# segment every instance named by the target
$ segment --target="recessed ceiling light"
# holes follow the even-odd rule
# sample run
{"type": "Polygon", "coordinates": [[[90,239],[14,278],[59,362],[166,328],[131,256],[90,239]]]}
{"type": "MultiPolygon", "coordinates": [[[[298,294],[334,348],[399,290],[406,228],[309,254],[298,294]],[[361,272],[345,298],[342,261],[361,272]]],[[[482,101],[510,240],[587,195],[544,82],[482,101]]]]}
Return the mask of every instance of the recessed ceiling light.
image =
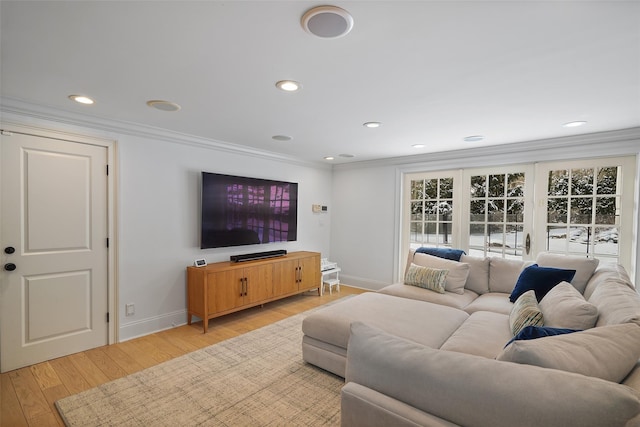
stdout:
{"type": "Polygon", "coordinates": [[[74,101],[82,104],[89,105],[94,104],[94,100],[86,96],[82,95],[70,95],[68,98],[74,101]]]}
{"type": "Polygon", "coordinates": [[[349,33],[353,26],[353,17],[345,10],[335,6],[328,5],[315,7],[307,11],[301,18],[301,25],[305,31],[320,38],[336,38],[341,37],[349,33]]]}
{"type": "Polygon", "coordinates": [[[376,128],[380,127],[382,123],[380,122],[366,122],[362,125],[368,128],[376,128]]]}
{"type": "Polygon", "coordinates": [[[177,111],[181,109],[181,106],[175,103],[163,100],[151,100],[146,103],[148,106],[162,111],[171,112],[177,111]]]}
{"type": "Polygon", "coordinates": [[[293,139],[291,136],[285,135],[276,135],[272,136],[272,139],[278,141],[289,141],[293,139]]]}
{"type": "Polygon", "coordinates": [[[425,146],[425,144],[413,144],[412,147],[415,148],[424,148],[425,146]]]}
{"type": "Polygon", "coordinates": [[[327,156],[323,158],[326,160],[333,160],[336,158],[332,156],[327,156]]]}
{"type": "Polygon", "coordinates": [[[484,140],[484,136],[480,135],[471,135],[473,136],[468,136],[463,139],[466,142],[479,142],[484,140]]]}
{"type": "Polygon", "coordinates": [[[585,125],[588,122],[584,121],[571,121],[573,122],[569,122],[562,125],[563,127],[568,128],[577,127],[585,125]]]}
{"type": "Polygon", "coordinates": [[[299,90],[302,86],[301,84],[295,81],[289,80],[281,80],[276,83],[276,87],[280,89],[281,90],[288,92],[294,92],[299,90]]]}

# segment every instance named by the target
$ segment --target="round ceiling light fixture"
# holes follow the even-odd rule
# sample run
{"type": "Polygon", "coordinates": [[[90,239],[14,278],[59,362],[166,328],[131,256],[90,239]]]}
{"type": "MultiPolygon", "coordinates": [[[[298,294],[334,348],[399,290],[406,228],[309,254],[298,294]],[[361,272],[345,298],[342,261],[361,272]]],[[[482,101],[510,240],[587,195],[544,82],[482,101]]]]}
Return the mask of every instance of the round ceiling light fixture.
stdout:
{"type": "Polygon", "coordinates": [[[563,127],[568,128],[577,127],[585,125],[588,122],[584,121],[571,121],[573,122],[569,122],[562,125],[563,127]]]}
{"type": "Polygon", "coordinates": [[[468,136],[463,139],[466,142],[479,142],[484,140],[484,136],[480,135],[471,135],[473,136],[468,136]]]}
{"type": "Polygon", "coordinates": [[[307,11],[301,18],[301,24],[304,30],[310,34],[322,38],[339,38],[349,33],[353,26],[353,17],[344,9],[334,6],[318,6],[307,11]]]}
{"type": "Polygon", "coordinates": [[[69,95],[68,98],[76,102],[86,105],[90,105],[94,104],[94,100],[86,96],[82,95],[69,95]]]}
{"type": "Polygon", "coordinates": [[[163,111],[170,112],[174,112],[180,110],[181,106],[175,103],[163,100],[149,100],[146,104],[150,107],[163,111]]]}
{"type": "Polygon", "coordinates": [[[367,122],[363,123],[363,126],[369,128],[376,128],[380,127],[382,123],[380,122],[367,122]]]}
{"type": "Polygon", "coordinates": [[[301,84],[295,81],[291,80],[282,80],[277,82],[276,83],[276,87],[281,90],[288,92],[294,92],[299,90],[302,86],[301,84]]]}

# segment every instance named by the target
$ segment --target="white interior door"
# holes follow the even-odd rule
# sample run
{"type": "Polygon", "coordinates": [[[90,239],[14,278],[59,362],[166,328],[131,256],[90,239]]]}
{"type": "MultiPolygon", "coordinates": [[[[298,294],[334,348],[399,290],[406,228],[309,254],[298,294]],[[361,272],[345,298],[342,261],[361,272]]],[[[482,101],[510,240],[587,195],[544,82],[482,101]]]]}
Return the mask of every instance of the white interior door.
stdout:
{"type": "Polygon", "coordinates": [[[3,372],[65,355],[108,344],[109,338],[108,318],[109,256],[107,245],[108,229],[108,214],[107,147],[14,133],[1,136],[1,216],[2,266],[0,289],[0,367],[3,372]]]}

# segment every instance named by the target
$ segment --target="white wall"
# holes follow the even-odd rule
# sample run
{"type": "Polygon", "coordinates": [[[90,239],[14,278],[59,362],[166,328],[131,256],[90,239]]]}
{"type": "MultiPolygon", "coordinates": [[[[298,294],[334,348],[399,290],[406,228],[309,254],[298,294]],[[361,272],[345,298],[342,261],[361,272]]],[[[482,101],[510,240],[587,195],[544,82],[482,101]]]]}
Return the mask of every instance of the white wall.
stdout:
{"type": "Polygon", "coordinates": [[[329,257],[331,217],[328,213],[312,213],[311,204],[331,205],[332,170],[324,164],[305,164],[283,156],[232,149],[200,139],[119,123],[113,123],[83,116],[57,116],[58,112],[41,109],[36,112],[3,112],[3,122],[82,135],[105,138],[117,141],[117,164],[110,169],[117,174],[117,263],[117,300],[120,341],[186,323],[186,269],[195,259],[204,258],[209,262],[228,261],[230,255],[280,249],[291,252],[301,250],[321,252],[324,257],[329,257]],[[285,180],[299,183],[298,241],[201,250],[199,246],[200,202],[200,171],[285,180]],[[128,302],[135,304],[135,316],[125,316],[125,306],[128,302]]]}
{"type": "Polygon", "coordinates": [[[328,257],[331,225],[329,214],[312,214],[311,205],[316,203],[329,204],[331,197],[331,170],[314,168],[242,154],[123,135],[118,138],[119,162],[119,237],[119,284],[120,340],[185,322],[185,267],[192,264],[196,258],[205,258],[207,262],[228,261],[230,255],[280,249],[318,251],[328,257]],[[292,242],[200,250],[199,245],[200,171],[270,178],[299,183],[298,241],[292,242]],[[124,306],[129,303],[135,303],[135,316],[125,317],[124,306]]]}
{"type": "MultiPolygon", "coordinates": [[[[472,149],[376,161],[338,165],[334,167],[332,192],[333,200],[331,244],[331,256],[342,268],[341,278],[346,283],[374,290],[395,282],[401,269],[399,241],[401,206],[401,184],[403,174],[413,172],[502,165],[583,158],[628,155],[640,155],[640,129],[634,129],[548,140],[472,149]]],[[[638,217],[634,232],[635,245],[633,258],[637,260],[635,271],[629,272],[635,276],[636,287],[640,289],[640,276],[637,265],[640,261],[640,240],[637,233],[640,228],[640,215],[638,211],[640,176],[636,176],[636,188],[635,203],[634,216],[638,217]]]]}

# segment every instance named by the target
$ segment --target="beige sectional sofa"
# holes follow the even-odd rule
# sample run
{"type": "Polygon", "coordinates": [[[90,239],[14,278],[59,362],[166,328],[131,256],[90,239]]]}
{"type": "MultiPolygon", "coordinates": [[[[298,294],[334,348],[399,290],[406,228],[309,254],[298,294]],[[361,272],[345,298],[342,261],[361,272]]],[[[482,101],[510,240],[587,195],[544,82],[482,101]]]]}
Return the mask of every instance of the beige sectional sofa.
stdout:
{"type": "Polygon", "coordinates": [[[542,254],[535,260],[539,266],[576,270],[571,283],[558,284],[535,304],[539,314],[538,325],[582,330],[564,335],[510,342],[514,336],[516,308],[525,297],[514,303],[508,298],[530,263],[512,260],[463,256],[456,262],[411,252],[408,259],[407,272],[412,264],[430,269],[448,270],[443,293],[398,282],[379,291],[359,295],[311,314],[303,322],[303,360],[346,378],[342,394],[342,426],[574,426],[640,426],[640,298],[624,269],[618,266],[598,266],[598,260],[542,254]]]}

